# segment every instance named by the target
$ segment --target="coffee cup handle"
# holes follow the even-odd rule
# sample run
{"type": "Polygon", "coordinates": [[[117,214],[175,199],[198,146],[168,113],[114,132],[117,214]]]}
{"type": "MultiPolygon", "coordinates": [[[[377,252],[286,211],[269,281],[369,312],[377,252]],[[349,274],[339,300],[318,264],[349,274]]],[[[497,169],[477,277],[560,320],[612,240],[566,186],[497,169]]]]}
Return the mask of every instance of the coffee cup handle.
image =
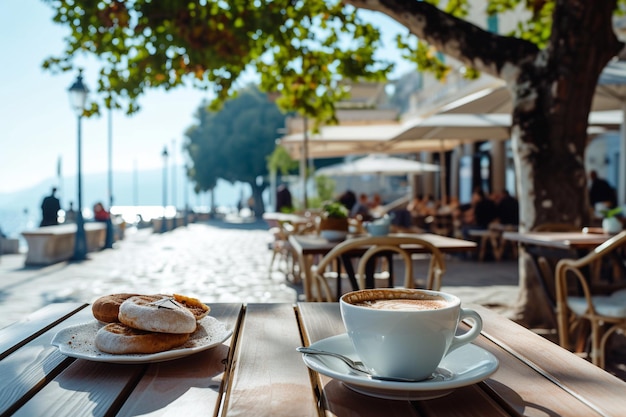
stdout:
{"type": "Polygon", "coordinates": [[[482,319],[480,315],[475,311],[470,309],[465,309],[461,308],[460,313],[460,317],[459,321],[468,318],[473,322],[472,327],[468,331],[463,334],[459,336],[455,336],[447,352],[448,353],[472,341],[477,338],[482,330],[482,319]]]}

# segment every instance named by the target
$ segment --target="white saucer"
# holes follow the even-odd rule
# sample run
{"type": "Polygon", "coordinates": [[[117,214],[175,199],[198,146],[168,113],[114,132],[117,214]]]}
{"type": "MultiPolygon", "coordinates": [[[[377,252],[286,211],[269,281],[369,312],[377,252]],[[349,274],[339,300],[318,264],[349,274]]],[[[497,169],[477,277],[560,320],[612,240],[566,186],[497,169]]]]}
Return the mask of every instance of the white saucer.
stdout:
{"type": "MultiPolygon", "coordinates": [[[[443,359],[433,378],[418,382],[394,382],[375,380],[353,373],[341,360],[332,357],[303,354],[303,359],[306,365],[315,371],[340,381],[349,388],[362,394],[392,400],[424,400],[445,396],[457,388],[473,384],[486,379],[498,369],[498,359],[489,352],[473,344],[467,344],[452,352],[443,359]]],[[[347,334],[342,334],[314,342],[310,347],[317,349],[339,353],[349,357],[355,360],[359,359],[347,334]]]]}
{"type": "Polygon", "coordinates": [[[320,236],[330,242],[340,241],[345,239],[347,237],[348,233],[347,231],[327,230],[321,230],[320,232],[320,236]]]}

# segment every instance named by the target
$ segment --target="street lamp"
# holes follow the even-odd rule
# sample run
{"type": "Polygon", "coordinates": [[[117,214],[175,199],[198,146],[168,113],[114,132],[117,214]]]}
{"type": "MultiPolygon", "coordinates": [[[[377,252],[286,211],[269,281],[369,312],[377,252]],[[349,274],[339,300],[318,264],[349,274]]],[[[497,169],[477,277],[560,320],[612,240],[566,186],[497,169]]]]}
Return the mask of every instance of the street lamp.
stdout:
{"type": "Polygon", "coordinates": [[[309,139],[308,130],[308,117],[305,115],[303,118],[303,122],[304,124],[303,129],[304,134],[302,147],[303,147],[302,157],[300,163],[300,172],[303,184],[303,208],[306,210],[308,206],[308,195],[307,191],[308,175],[308,166],[309,162],[308,149],[309,145],[308,143],[309,139]]]}
{"type": "Polygon", "coordinates": [[[77,176],[77,202],[78,206],[76,216],[76,230],[73,260],[85,260],[87,256],[87,247],[82,210],[82,153],[81,124],[83,115],[85,108],[87,97],[89,91],[83,83],[82,70],[79,70],[79,73],[75,81],[68,90],[69,94],[70,104],[77,116],[77,163],[78,167],[77,176]]]}
{"type": "Polygon", "coordinates": [[[164,163],[163,168],[163,217],[161,227],[161,232],[163,233],[167,231],[166,217],[167,195],[167,167],[168,153],[166,145],[163,150],[162,155],[164,163]]]}
{"type": "Polygon", "coordinates": [[[112,108],[109,108],[108,113],[108,175],[108,186],[109,212],[112,208],[114,203],[113,188],[113,180],[112,155],[113,151],[112,134],[112,108]]]}
{"type": "Polygon", "coordinates": [[[188,194],[188,187],[189,189],[188,178],[187,173],[189,168],[187,164],[185,164],[184,167],[183,179],[184,193],[184,218],[183,222],[184,226],[188,226],[189,207],[188,194]]]}

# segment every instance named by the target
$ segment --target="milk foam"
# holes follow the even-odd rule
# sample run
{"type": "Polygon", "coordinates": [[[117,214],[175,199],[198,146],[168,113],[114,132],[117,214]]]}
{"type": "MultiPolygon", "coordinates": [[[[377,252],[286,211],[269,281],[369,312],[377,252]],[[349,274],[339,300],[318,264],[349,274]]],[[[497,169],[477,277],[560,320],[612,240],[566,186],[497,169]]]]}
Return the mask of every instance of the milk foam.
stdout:
{"type": "Polygon", "coordinates": [[[369,300],[356,303],[354,305],[367,307],[379,310],[401,310],[405,311],[426,310],[434,310],[444,308],[450,305],[447,301],[438,299],[407,299],[400,298],[396,299],[385,299],[369,300]]]}

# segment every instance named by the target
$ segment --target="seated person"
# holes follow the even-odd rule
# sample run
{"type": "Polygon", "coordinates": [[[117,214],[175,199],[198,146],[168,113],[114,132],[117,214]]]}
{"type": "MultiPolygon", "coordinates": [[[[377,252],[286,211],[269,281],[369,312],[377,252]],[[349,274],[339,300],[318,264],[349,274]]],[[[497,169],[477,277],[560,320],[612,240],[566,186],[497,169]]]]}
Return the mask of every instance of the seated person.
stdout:
{"type": "Polygon", "coordinates": [[[372,217],[370,213],[367,194],[361,193],[358,200],[354,205],[350,211],[350,217],[357,218],[361,215],[360,219],[364,221],[369,221],[372,217]]]}
{"type": "Polygon", "coordinates": [[[487,230],[489,224],[497,218],[497,207],[493,200],[486,196],[484,192],[481,188],[477,187],[474,191],[472,197],[472,202],[473,222],[463,226],[462,229],[463,238],[469,240],[471,237],[469,233],[472,230],[487,230]]]}
{"type": "Polygon", "coordinates": [[[519,225],[519,204],[517,200],[509,194],[508,190],[503,190],[501,198],[497,205],[497,216],[501,224],[508,225],[519,225]]]}
{"type": "Polygon", "coordinates": [[[354,192],[350,190],[347,190],[337,198],[337,201],[344,205],[347,209],[350,212],[357,202],[356,196],[354,192]]]}

